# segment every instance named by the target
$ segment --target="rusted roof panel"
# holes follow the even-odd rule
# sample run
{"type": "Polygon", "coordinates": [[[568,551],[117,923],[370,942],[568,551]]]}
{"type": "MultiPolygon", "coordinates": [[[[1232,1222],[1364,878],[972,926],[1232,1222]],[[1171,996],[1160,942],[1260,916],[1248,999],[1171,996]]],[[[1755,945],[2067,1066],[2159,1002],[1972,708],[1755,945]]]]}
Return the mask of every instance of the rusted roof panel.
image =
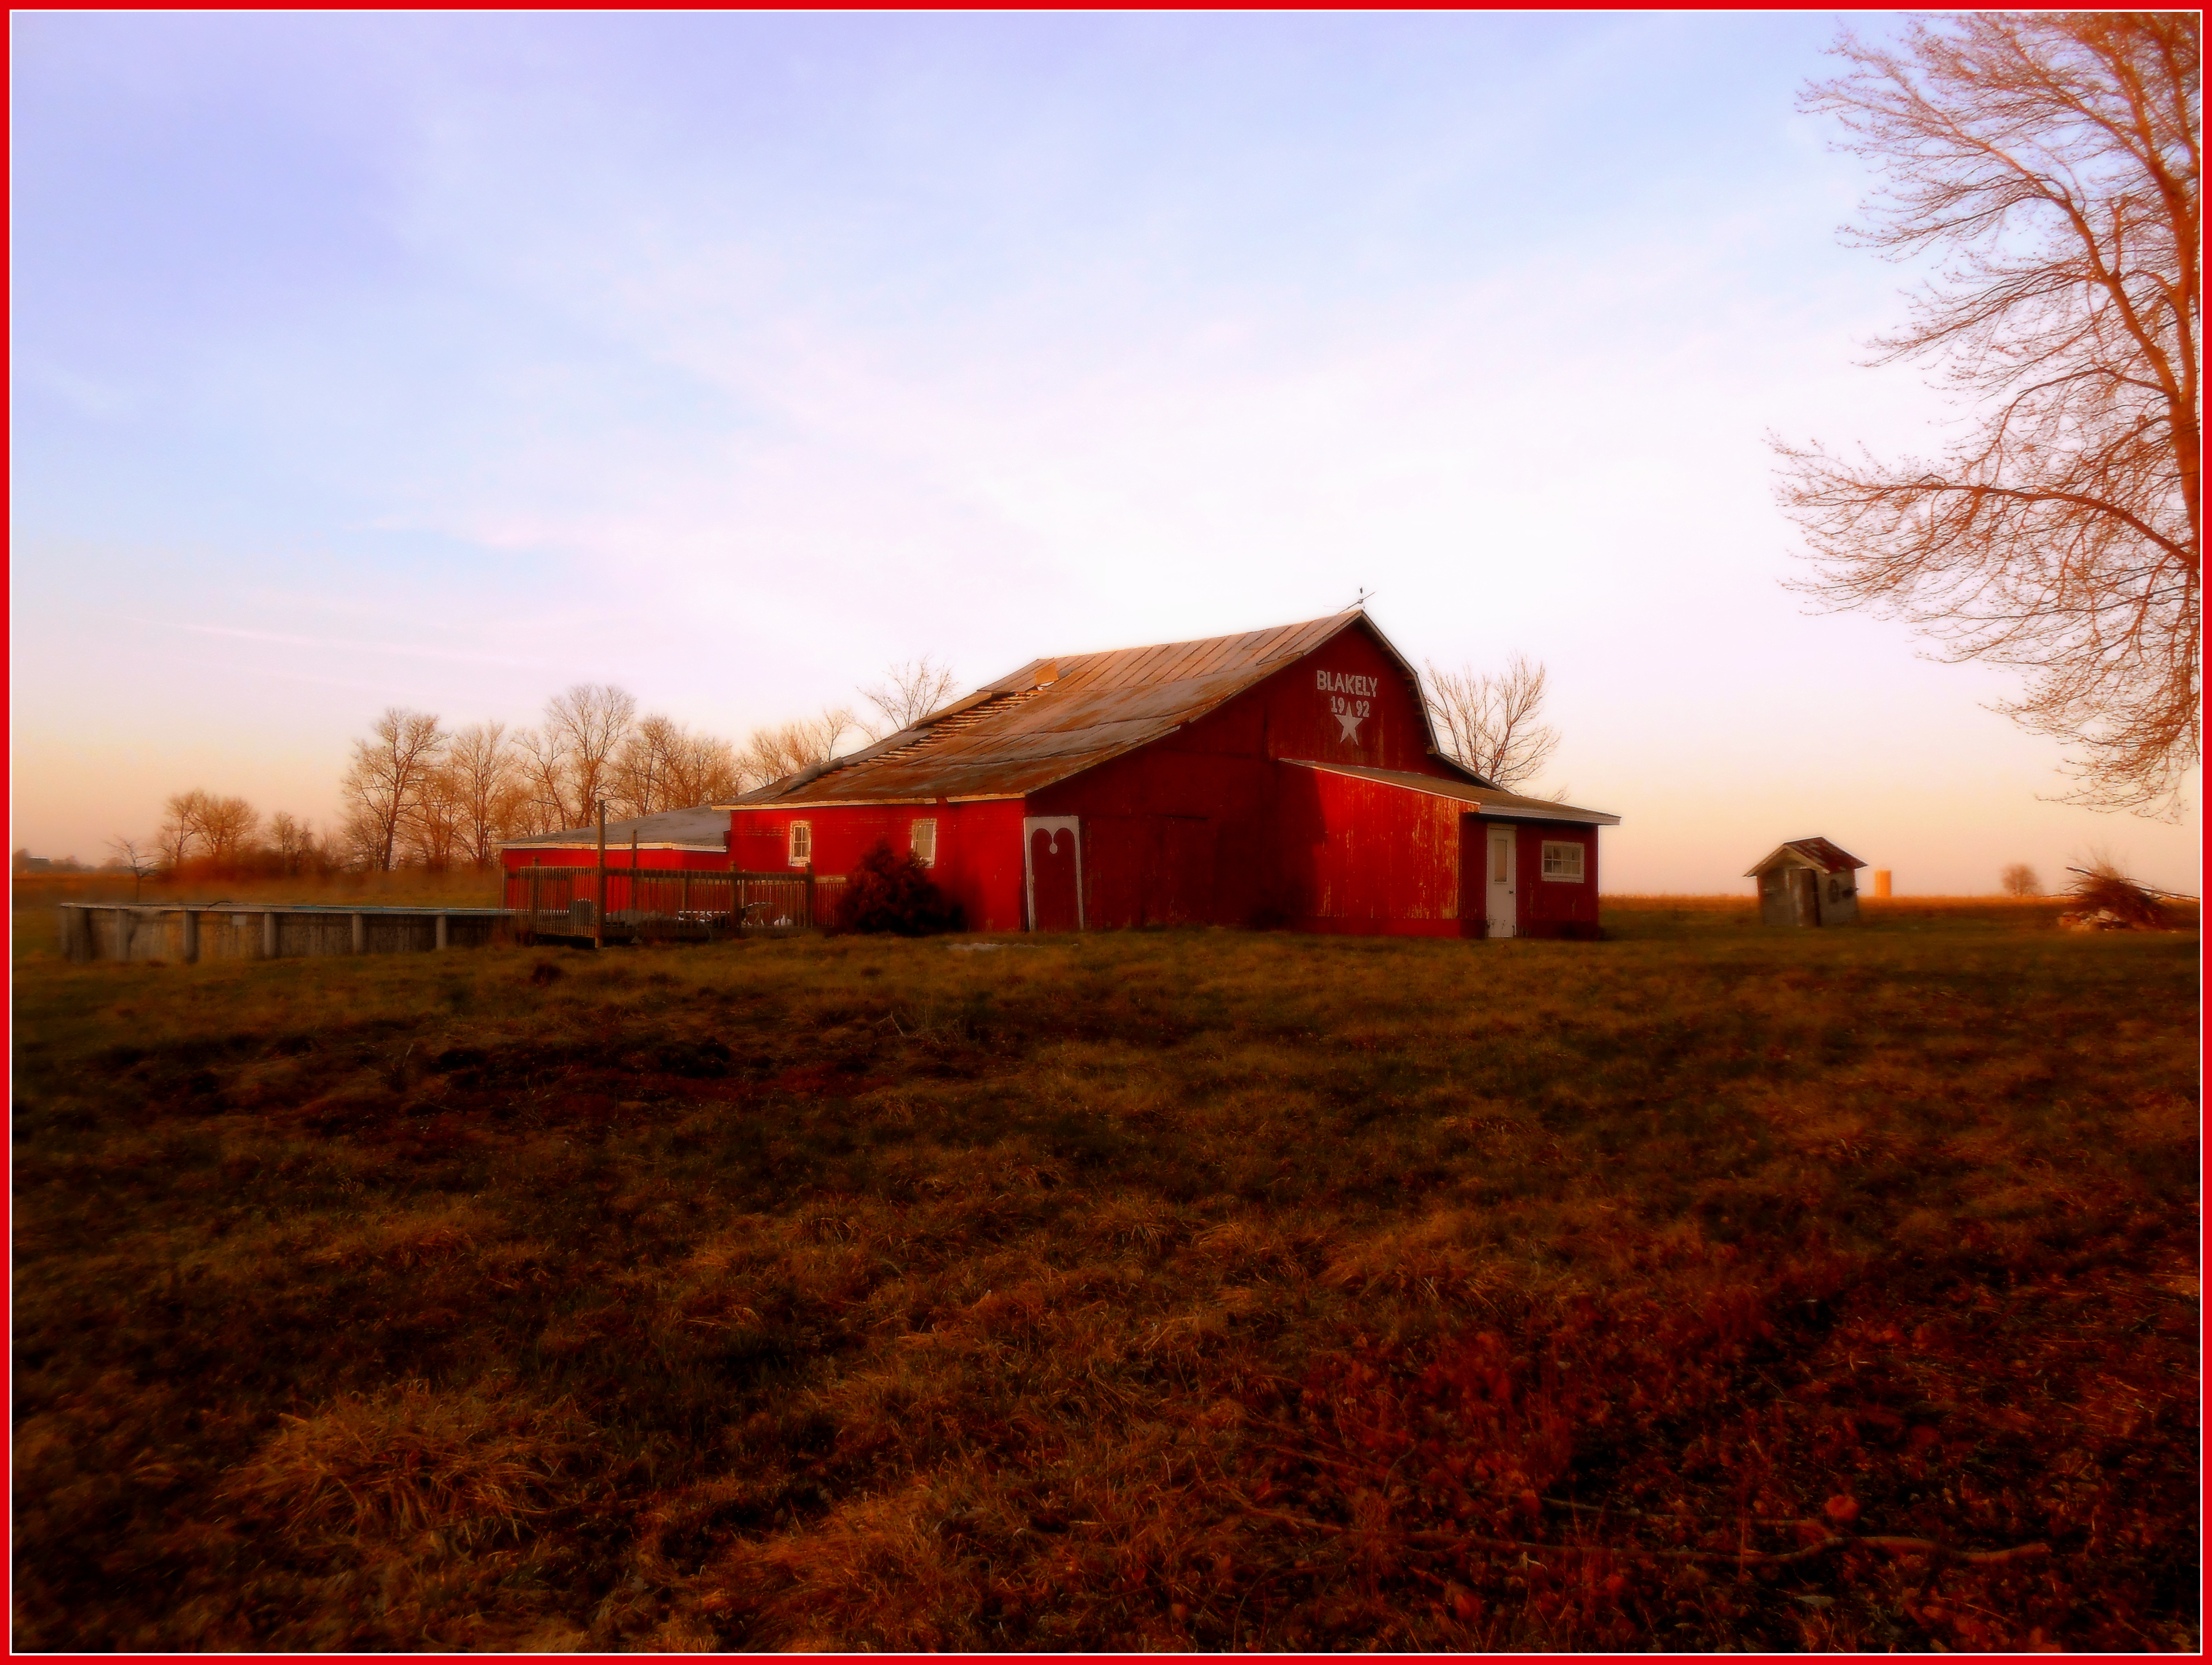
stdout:
{"type": "Polygon", "coordinates": [[[1616,815],[1567,805],[1555,800],[1529,798],[1498,789],[1439,777],[1353,765],[1283,760],[1295,766],[1356,777],[1468,804],[1471,811],[1519,819],[1546,820],[1593,825],[1619,825],[1620,818],[1616,815]]]}
{"type": "Polygon", "coordinates": [[[909,728],[818,771],[802,771],[734,800],[740,806],[821,805],[936,798],[1024,796],[1169,734],[1306,655],[1355,623],[1374,630],[1363,612],[1354,610],[1321,619],[1224,637],[1035,660],[909,728]]]}
{"type": "Polygon", "coordinates": [[[1745,877],[1754,877],[1783,862],[1787,855],[1793,854],[1824,873],[1838,873],[1863,868],[1867,865],[1825,838],[1814,837],[1785,842],[1746,872],[1745,877]]]}

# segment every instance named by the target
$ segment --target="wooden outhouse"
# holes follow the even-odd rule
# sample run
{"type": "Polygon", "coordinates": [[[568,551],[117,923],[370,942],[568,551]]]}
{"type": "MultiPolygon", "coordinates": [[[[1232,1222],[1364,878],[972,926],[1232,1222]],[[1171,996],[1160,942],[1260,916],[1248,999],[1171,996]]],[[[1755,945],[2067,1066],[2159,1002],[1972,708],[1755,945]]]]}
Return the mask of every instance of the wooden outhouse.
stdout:
{"type": "Polygon", "coordinates": [[[1763,925],[1816,926],[1856,922],[1858,914],[1856,871],[1866,865],[1825,838],[1813,837],[1784,842],[1746,873],[1758,881],[1763,925]]]}

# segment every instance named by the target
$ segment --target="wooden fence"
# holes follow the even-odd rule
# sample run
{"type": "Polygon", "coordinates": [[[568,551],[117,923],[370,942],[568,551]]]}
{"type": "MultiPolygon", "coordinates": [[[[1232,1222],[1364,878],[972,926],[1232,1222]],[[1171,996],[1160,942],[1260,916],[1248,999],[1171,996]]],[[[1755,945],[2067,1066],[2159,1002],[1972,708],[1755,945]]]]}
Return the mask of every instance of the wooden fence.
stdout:
{"type": "MultiPolygon", "coordinates": [[[[845,878],[799,872],[757,873],[609,866],[606,872],[605,940],[708,939],[732,935],[807,930],[832,922],[845,878]]],[[[600,873],[595,866],[522,867],[506,875],[505,910],[520,932],[538,938],[571,940],[591,939],[600,873]]]]}

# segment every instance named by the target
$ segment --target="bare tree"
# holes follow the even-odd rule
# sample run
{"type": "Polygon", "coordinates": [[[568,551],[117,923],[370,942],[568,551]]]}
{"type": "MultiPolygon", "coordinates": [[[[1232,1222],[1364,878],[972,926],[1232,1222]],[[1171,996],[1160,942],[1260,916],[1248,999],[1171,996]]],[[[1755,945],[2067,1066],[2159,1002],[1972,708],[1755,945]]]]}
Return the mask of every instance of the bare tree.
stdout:
{"type": "Polygon", "coordinates": [[[838,743],[858,726],[853,711],[844,708],[827,708],[816,718],[798,720],[771,728],[760,728],[749,736],[737,760],[744,778],[750,786],[763,785],[836,757],[838,743]]]}
{"type": "Polygon", "coordinates": [[[610,772],[609,799],[622,812],[635,815],[652,814],[677,805],[670,802],[671,775],[678,753],[689,736],[682,726],[663,714],[649,714],[631,727],[614,757],[610,772]]]}
{"type": "Polygon", "coordinates": [[[510,833],[520,783],[515,750],[501,722],[488,721],[469,726],[453,733],[441,772],[443,794],[452,804],[459,853],[478,869],[495,865],[499,842],[510,833]]]}
{"type": "Polygon", "coordinates": [[[611,763],[630,728],[636,709],[635,697],[620,688],[604,684],[576,684],[548,702],[543,733],[550,738],[562,757],[562,807],[574,815],[567,825],[580,826],[591,817],[598,799],[610,795],[611,763]]]}
{"type": "Polygon", "coordinates": [[[353,760],[342,784],[349,810],[347,836],[357,859],[375,871],[391,871],[402,835],[416,812],[447,741],[436,715],[388,708],[374,725],[371,738],[355,741],[353,760]]]}
{"type": "Polygon", "coordinates": [[[548,729],[523,729],[514,738],[517,771],[526,799],[526,824],[518,824],[516,829],[526,836],[568,829],[581,823],[571,812],[568,787],[568,750],[560,736],[548,729]]]}
{"type": "Polygon", "coordinates": [[[179,870],[197,846],[204,843],[203,826],[209,798],[205,791],[198,788],[172,795],[166,802],[164,818],[156,834],[155,843],[163,868],[173,873],[179,870]]]}
{"type": "Polygon", "coordinates": [[[466,835],[466,808],[456,776],[447,760],[441,759],[423,773],[413,807],[403,822],[398,842],[409,863],[433,872],[444,872],[471,854],[466,835]]]}
{"type": "Polygon", "coordinates": [[[742,770],[731,743],[713,735],[696,732],[665,715],[650,714],[641,720],[625,739],[611,770],[611,799],[629,814],[649,814],[730,799],[745,789],[742,770]]]}
{"type": "Polygon", "coordinates": [[[1888,258],[1943,258],[1900,331],[1875,343],[1876,363],[1919,359],[1978,420],[1941,458],[1886,464],[1783,444],[1783,502],[1805,532],[1819,575],[1800,586],[1837,608],[1861,608],[1911,622],[1951,660],[1982,659],[2027,669],[2024,696],[1998,708],[2075,749],[2073,802],[2169,816],[2179,811],[2181,779],[2198,758],[2200,601],[2200,18],[2196,13],[1981,12],[1909,25],[1899,47],[1871,46],[1846,33],[1834,49],[1846,72],[1808,89],[1806,107],[1837,118],[1850,137],[1840,147],[1872,161],[1885,179],[1855,237],[1888,258]]]}
{"type": "Polygon", "coordinates": [[[1451,673],[1428,665],[1427,704],[1446,752],[1498,788],[1510,790],[1539,774],[1558,747],[1559,733],[1540,720],[1548,677],[1545,667],[1516,653],[1502,672],[1480,671],[1470,665],[1451,673]]]}
{"type": "Polygon", "coordinates": [[[889,667],[885,684],[862,691],[863,696],[880,715],[881,722],[867,721],[858,725],[872,742],[908,728],[947,703],[956,685],[952,671],[926,655],[912,661],[889,667]]]}
{"type": "Polygon", "coordinates": [[[166,866],[173,872],[197,854],[208,863],[220,867],[234,867],[252,847],[259,821],[258,813],[241,797],[222,798],[197,788],[172,795],[165,805],[165,817],[157,840],[166,866]]]}
{"type": "Polygon", "coordinates": [[[268,848],[282,876],[289,877],[301,872],[312,862],[316,842],[312,826],[281,810],[270,817],[268,831],[268,848]]]}
{"type": "Polygon", "coordinates": [[[144,878],[156,870],[158,863],[157,853],[144,841],[127,836],[118,836],[110,840],[111,866],[131,873],[134,879],[133,902],[139,899],[144,878]]]}
{"type": "Polygon", "coordinates": [[[2042,894],[2042,886],[2039,877],[2031,866],[2015,863],[2004,866],[2001,875],[2001,887],[2005,895],[2016,898],[2033,897],[2042,894]]]}
{"type": "Polygon", "coordinates": [[[734,748],[726,739],[706,734],[687,734],[671,754],[670,774],[672,807],[726,803],[746,790],[744,772],[734,748]]]}
{"type": "Polygon", "coordinates": [[[203,793],[198,829],[210,864],[219,868],[234,868],[252,847],[261,817],[247,801],[239,797],[218,798],[203,793]]]}

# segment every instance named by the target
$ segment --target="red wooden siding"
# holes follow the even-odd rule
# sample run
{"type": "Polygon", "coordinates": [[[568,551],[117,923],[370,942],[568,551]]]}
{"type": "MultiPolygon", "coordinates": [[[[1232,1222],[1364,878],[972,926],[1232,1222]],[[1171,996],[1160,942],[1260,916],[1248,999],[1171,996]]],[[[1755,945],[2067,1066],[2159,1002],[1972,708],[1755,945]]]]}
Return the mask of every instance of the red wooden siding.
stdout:
{"type": "Polygon", "coordinates": [[[946,895],[961,903],[969,930],[1008,931],[1023,929],[1021,820],[1024,811],[1019,799],[975,803],[927,805],[838,805],[811,808],[781,805],[732,811],[730,861],[745,872],[787,871],[788,828],[793,821],[807,821],[811,826],[812,866],[817,873],[845,875],[880,841],[902,855],[910,848],[912,822],[931,817],[937,821],[937,860],[931,874],[946,895]]]}
{"type": "Polygon", "coordinates": [[[1464,806],[1452,800],[1322,770],[1282,769],[1276,821],[1282,906],[1295,929],[1334,933],[1461,935],[1461,845],[1464,806]]]}
{"type": "Polygon", "coordinates": [[[1522,823],[1518,824],[1516,854],[1518,877],[1517,920],[1520,934],[1537,938],[1595,937],[1598,927],[1597,828],[1568,823],[1522,823]],[[1541,847],[1546,842],[1581,843],[1583,847],[1584,877],[1580,884],[1543,878],[1541,872],[1541,847]]]}

